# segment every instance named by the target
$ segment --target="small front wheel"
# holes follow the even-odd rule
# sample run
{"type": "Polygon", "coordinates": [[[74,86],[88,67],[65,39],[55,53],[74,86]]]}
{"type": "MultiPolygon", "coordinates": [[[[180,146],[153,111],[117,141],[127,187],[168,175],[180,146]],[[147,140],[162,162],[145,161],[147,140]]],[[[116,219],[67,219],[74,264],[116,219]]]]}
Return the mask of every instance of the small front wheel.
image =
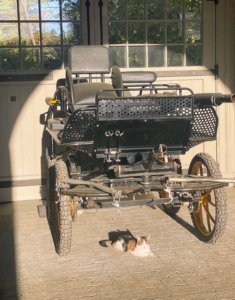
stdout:
{"type": "MultiPolygon", "coordinates": [[[[165,212],[172,217],[174,217],[179,211],[181,207],[179,206],[177,207],[172,204],[162,204],[162,206],[165,212]]],[[[180,161],[180,156],[177,155],[173,156],[173,155],[168,158],[169,163],[171,160],[172,162],[176,160],[176,162],[179,164],[176,164],[176,170],[177,174],[182,174],[181,162],[180,161]]],[[[161,198],[167,198],[169,197],[168,193],[164,191],[165,192],[159,192],[160,199],[161,198]]]]}
{"type": "Polygon", "coordinates": [[[54,174],[55,173],[54,168],[55,170],[54,162],[51,158],[49,154],[49,148],[46,148],[45,157],[45,166],[46,182],[47,202],[47,216],[49,224],[50,224],[53,222],[54,216],[54,174]]]}
{"type": "MultiPolygon", "coordinates": [[[[197,212],[192,212],[191,217],[196,231],[200,239],[205,242],[213,244],[221,238],[224,232],[226,226],[227,220],[227,216],[226,193],[224,188],[220,188],[213,190],[205,190],[201,192],[201,199],[199,203],[197,212]]],[[[215,178],[221,178],[222,176],[217,163],[215,161],[209,154],[203,153],[199,153],[193,158],[189,167],[188,175],[194,175],[203,176],[215,178]]]]}
{"type": "MultiPolygon", "coordinates": [[[[71,200],[69,196],[59,193],[60,186],[59,185],[63,179],[68,177],[68,172],[67,167],[65,163],[61,158],[55,162],[55,187],[56,191],[54,193],[54,227],[55,233],[54,231],[55,246],[57,253],[61,256],[65,256],[69,253],[71,249],[72,231],[72,227],[71,204],[71,200]]],[[[66,186],[63,184],[63,188],[66,186]]]]}

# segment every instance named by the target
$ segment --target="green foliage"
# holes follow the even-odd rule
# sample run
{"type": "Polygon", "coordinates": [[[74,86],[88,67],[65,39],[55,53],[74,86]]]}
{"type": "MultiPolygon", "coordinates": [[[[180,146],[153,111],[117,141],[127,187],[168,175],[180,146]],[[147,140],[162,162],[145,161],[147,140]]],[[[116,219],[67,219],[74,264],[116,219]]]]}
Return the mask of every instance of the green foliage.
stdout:
{"type": "Polygon", "coordinates": [[[164,24],[163,22],[159,23],[155,22],[149,22],[147,23],[148,29],[148,43],[151,44],[160,44],[164,43],[164,24]]]}
{"type": "Polygon", "coordinates": [[[0,70],[3,71],[15,71],[20,70],[20,64],[19,53],[19,49],[15,48],[4,48],[0,49],[0,70]]]}
{"type": "Polygon", "coordinates": [[[109,20],[121,20],[125,19],[126,10],[125,9],[125,0],[109,0],[108,3],[108,16],[109,20]]]}
{"type": "Polygon", "coordinates": [[[117,66],[121,68],[126,67],[126,59],[125,57],[126,47],[109,47],[109,52],[110,66],[117,66]]]}
{"type": "Polygon", "coordinates": [[[167,43],[182,43],[183,41],[183,23],[181,22],[175,22],[173,23],[167,23],[167,43]]]}
{"type": "Polygon", "coordinates": [[[145,51],[145,47],[141,47],[135,46],[137,47],[129,47],[129,67],[132,68],[138,68],[145,67],[145,59],[146,55],[145,51]]]}
{"type": "Polygon", "coordinates": [[[17,0],[1,0],[0,16],[0,20],[17,21],[8,23],[0,22],[0,45],[6,48],[1,49],[0,66],[0,70],[5,70],[9,71],[18,70],[40,70],[42,65],[44,69],[50,69],[61,68],[62,59],[61,58],[61,40],[63,37],[63,45],[70,45],[81,44],[81,27],[80,22],[75,20],[80,20],[80,0],[61,0],[62,16],[62,20],[70,20],[73,22],[63,22],[63,33],[61,32],[59,16],[60,4],[60,0],[40,0],[40,2],[37,0],[19,0],[20,32],[18,32],[17,13],[17,0]],[[40,4],[42,20],[59,20],[56,22],[42,22],[42,31],[40,31],[39,22],[39,4],[40,4]],[[21,46],[20,59],[19,56],[19,46],[21,46]],[[44,47],[54,45],[59,47],[44,47]],[[10,48],[10,46],[16,46],[17,48],[10,48]],[[39,44],[42,38],[42,45],[39,44]],[[19,42],[19,35],[21,38],[19,42]]]}
{"type": "Polygon", "coordinates": [[[41,61],[40,54],[40,49],[38,48],[25,48],[23,49],[22,50],[22,69],[24,70],[31,71],[36,70],[40,70],[41,67],[40,62],[41,61]]]}
{"type": "Polygon", "coordinates": [[[163,67],[165,63],[164,60],[164,46],[149,46],[148,49],[148,66],[151,67],[163,67]]]}
{"type": "Polygon", "coordinates": [[[183,46],[168,46],[167,49],[167,65],[170,66],[183,66],[183,57],[184,55],[183,46]]]}
{"type": "Polygon", "coordinates": [[[185,22],[185,37],[186,43],[190,43],[192,44],[200,42],[202,42],[202,22],[185,22]]]}
{"type": "Polygon", "coordinates": [[[166,0],[147,0],[147,17],[148,19],[157,20],[163,20],[164,18],[164,12],[165,10],[164,5],[164,1],[166,0]]]}
{"type": "Polygon", "coordinates": [[[130,22],[128,25],[128,42],[132,44],[145,43],[146,40],[145,35],[145,22],[130,22]]]}
{"type": "Polygon", "coordinates": [[[167,7],[167,19],[171,20],[175,20],[182,19],[183,11],[183,0],[167,0],[166,9],[167,7]]]}
{"type": "Polygon", "coordinates": [[[198,66],[202,65],[202,46],[200,45],[191,45],[186,47],[186,66],[198,66]]]}
{"type": "Polygon", "coordinates": [[[119,22],[114,22],[109,24],[109,44],[122,44],[126,42],[126,28],[125,23],[119,22]]]}
{"type": "Polygon", "coordinates": [[[201,19],[202,17],[202,0],[185,0],[185,18],[188,19],[201,19]]]}
{"type": "Polygon", "coordinates": [[[62,3],[62,18],[65,20],[79,20],[81,19],[80,12],[80,2],[78,1],[63,0],[62,3]]]}
{"type": "Polygon", "coordinates": [[[147,1],[139,0],[128,0],[127,3],[127,10],[128,20],[141,20],[145,19],[145,2],[147,1]]]}

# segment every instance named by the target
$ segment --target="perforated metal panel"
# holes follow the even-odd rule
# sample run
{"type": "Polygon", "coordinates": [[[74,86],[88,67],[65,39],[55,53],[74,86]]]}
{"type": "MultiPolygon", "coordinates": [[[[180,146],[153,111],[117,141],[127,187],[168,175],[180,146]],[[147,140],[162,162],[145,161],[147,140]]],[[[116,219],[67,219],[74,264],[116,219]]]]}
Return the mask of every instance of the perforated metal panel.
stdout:
{"type": "Polygon", "coordinates": [[[83,176],[83,178],[87,180],[96,176],[98,176],[107,172],[108,169],[112,163],[103,162],[105,161],[102,159],[93,158],[85,153],[79,152],[77,154],[77,161],[79,166],[80,164],[81,168],[81,173],[83,176]]]}
{"type": "Polygon", "coordinates": [[[140,119],[170,119],[174,118],[187,119],[191,119],[193,115],[193,96],[185,97],[181,96],[173,97],[157,97],[143,98],[131,98],[125,99],[121,98],[111,99],[98,99],[98,121],[117,120],[127,120],[140,119]]]}
{"type": "Polygon", "coordinates": [[[95,116],[95,110],[76,110],[70,117],[67,122],[61,138],[61,142],[64,143],[76,142],[89,141],[93,141],[94,139],[95,116]]]}
{"type": "Polygon", "coordinates": [[[215,140],[216,138],[217,131],[218,125],[218,117],[214,108],[212,107],[195,107],[194,110],[194,118],[192,124],[192,128],[190,136],[190,139],[187,148],[187,150],[207,140],[215,140]]]}

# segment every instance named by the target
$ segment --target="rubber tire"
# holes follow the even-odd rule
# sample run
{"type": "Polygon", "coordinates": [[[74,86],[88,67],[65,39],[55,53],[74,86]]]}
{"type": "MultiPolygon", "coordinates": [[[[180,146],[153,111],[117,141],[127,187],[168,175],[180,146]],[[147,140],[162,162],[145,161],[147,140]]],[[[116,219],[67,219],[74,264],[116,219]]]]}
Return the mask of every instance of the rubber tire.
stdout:
{"type": "MultiPolygon", "coordinates": [[[[211,228],[211,233],[205,234],[201,231],[198,225],[197,221],[197,217],[199,217],[199,212],[195,213],[191,213],[192,221],[198,236],[200,240],[204,241],[205,243],[214,244],[221,239],[225,230],[227,222],[227,200],[225,188],[221,188],[214,190],[215,209],[215,213],[214,226],[212,230],[211,228]]],[[[216,178],[221,178],[222,176],[218,165],[215,161],[209,154],[203,153],[199,153],[193,158],[190,164],[188,174],[193,174],[192,172],[193,166],[197,163],[202,163],[207,169],[209,177],[216,178]]]]}
{"type": "Polygon", "coordinates": [[[46,148],[45,155],[45,165],[46,183],[47,203],[47,216],[49,224],[53,223],[54,217],[54,179],[55,165],[53,160],[51,160],[49,153],[49,148],[46,148]]]}
{"type": "MultiPolygon", "coordinates": [[[[60,201],[57,203],[55,203],[59,200],[57,192],[55,190],[54,197],[54,212],[55,244],[56,252],[61,256],[65,256],[69,254],[71,249],[72,235],[72,225],[71,208],[70,197],[61,193],[60,197],[60,201]]],[[[65,163],[61,158],[55,162],[55,184],[57,180],[61,180],[68,177],[68,172],[67,167],[65,163]]],[[[64,183],[62,187],[67,187],[64,183]]]]}

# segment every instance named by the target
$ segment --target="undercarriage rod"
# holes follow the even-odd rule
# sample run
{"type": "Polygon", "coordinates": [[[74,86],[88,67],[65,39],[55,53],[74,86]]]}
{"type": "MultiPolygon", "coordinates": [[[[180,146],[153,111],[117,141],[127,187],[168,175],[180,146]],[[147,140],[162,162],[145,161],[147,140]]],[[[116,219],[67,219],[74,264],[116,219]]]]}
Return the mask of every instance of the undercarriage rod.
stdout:
{"type": "Polygon", "coordinates": [[[107,193],[108,194],[113,195],[117,193],[118,193],[118,191],[112,188],[110,188],[101,184],[95,182],[89,181],[78,180],[76,179],[65,178],[60,180],[61,182],[70,184],[75,185],[87,185],[91,187],[94,187],[102,191],[107,193]]]}
{"type": "MultiPolygon", "coordinates": [[[[173,197],[173,199],[169,198],[154,199],[144,200],[134,200],[120,201],[120,207],[141,206],[150,205],[154,205],[171,204],[179,204],[181,203],[178,198],[179,197],[173,197]]],[[[101,208],[108,208],[113,207],[113,202],[101,202],[93,201],[101,208]]]]}
{"type": "Polygon", "coordinates": [[[198,177],[191,177],[183,178],[175,177],[177,178],[172,177],[168,177],[168,182],[177,182],[181,183],[188,182],[208,182],[225,183],[235,183],[235,178],[216,178],[204,177],[200,177],[196,176],[198,177]]]}

